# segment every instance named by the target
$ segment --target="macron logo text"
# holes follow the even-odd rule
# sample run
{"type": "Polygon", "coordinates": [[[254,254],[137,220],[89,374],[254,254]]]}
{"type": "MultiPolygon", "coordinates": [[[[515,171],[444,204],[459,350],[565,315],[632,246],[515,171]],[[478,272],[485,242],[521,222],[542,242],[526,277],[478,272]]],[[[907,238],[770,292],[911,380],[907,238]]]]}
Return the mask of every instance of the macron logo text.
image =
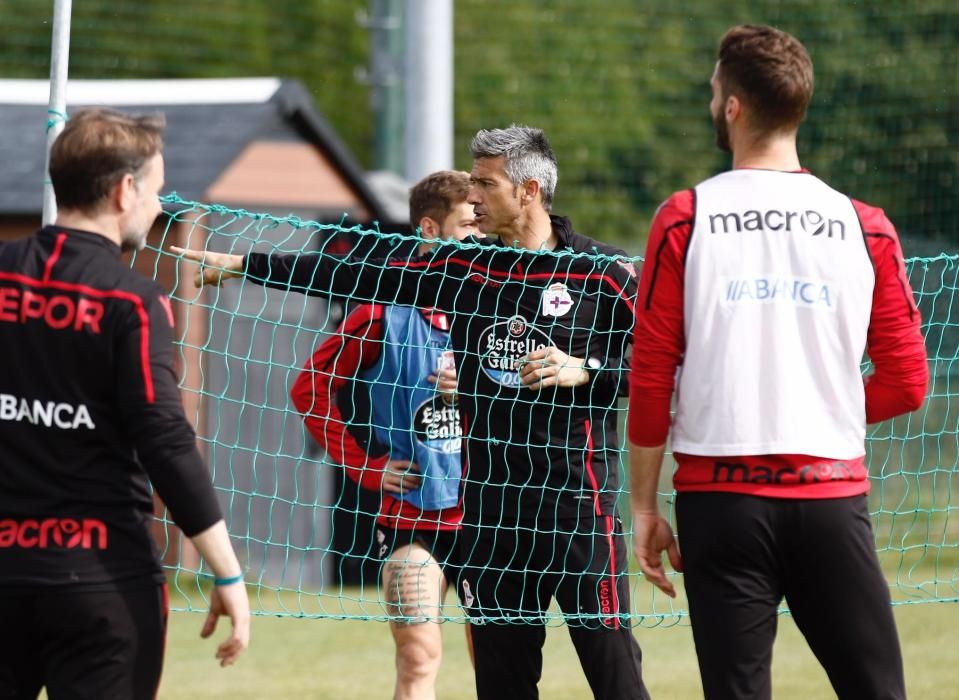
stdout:
{"type": "Polygon", "coordinates": [[[69,518],[47,518],[18,520],[10,519],[0,519],[0,548],[48,549],[49,548],[72,549],[94,549],[103,550],[107,548],[107,527],[101,520],[88,518],[80,520],[69,518]]]}
{"type": "Polygon", "coordinates": [[[785,232],[802,231],[815,237],[822,236],[845,240],[845,224],[842,220],[828,218],[816,210],[796,211],[785,211],[771,209],[766,211],[750,210],[739,212],[717,213],[708,216],[710,234],[724,234],[757,231],[785,232]]]}

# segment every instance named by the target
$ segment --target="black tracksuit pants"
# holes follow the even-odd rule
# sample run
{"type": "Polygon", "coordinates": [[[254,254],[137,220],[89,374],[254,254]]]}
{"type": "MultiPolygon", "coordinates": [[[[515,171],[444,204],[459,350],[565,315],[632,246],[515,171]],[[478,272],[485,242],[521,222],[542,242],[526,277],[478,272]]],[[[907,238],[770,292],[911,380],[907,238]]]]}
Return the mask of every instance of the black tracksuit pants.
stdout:
{"type": "Polygon", "coordinates": [[[0,590],[0,700],[35,700],[43,686],[50,700],[150,700],[156,696],[162,670],[168,609],[166,584],[158,584],[153,587],[119,591],[78,591],[63,587],[49,586],[18,592],[0,590]]]}
{"type": "Polygon", "coordinates": [[[546,531],[534,527],[486,528],[464,525],[461,536],[462,555],[467,563],[460,584],[460,597],[469,612],[474,646],[477,695],[479,700],[522,700],[539,698],[537,686],[542,670],[542,648],[545,638],[545,614],[554,596],[560,606],[584,672],[596,699],[608,700],[645,700],[649,697],[641,679],[641,653],[629,624],[629,593],[627,540],[614,513],[546,531]]]}
{"type": "Polygon", "coordinates": [[[887,584],[880,569],[865,496],[811,500],[763,498],[739,493],[679,493],[677,500],[677,526],[693,632],[706,700],[765,700],[772,696],[770,669],[779,606],[784,597],[794,619],[829,678],[840,700],[905,700],[902,659],[887,584]]]}

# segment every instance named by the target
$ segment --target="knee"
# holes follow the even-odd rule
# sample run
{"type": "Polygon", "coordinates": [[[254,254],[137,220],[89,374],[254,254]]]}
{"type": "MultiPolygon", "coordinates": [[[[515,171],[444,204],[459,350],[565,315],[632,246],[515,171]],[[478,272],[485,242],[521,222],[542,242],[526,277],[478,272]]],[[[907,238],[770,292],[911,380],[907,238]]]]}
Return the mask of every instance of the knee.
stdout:
{"type": "Polygon", "coordinates": [[[442,654],[442,645],[431,640],[417,639],[397,641],[396,650],[396,661],[397,671],[400,678],[409,681],[414,681],[434,677],[437,673],[440,665],[442,654]]]}

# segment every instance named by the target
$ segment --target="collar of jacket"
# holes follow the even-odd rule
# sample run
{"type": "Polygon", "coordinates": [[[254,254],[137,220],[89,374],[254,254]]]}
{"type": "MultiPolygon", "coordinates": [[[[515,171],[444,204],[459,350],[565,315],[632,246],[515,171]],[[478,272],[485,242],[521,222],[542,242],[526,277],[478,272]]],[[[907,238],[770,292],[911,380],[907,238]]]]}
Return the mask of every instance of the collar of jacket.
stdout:
{"type": "MultiPolygon", "coordinates": [[[[558,243],[557,249],[576,249],[574,242],[575,234],[571,223],[568,218],[554,215],[550,215],[550,219],[553,232],[557,235],[558,243]]],[[[504,247],[508,247],[499,237],[493,238],[494,245],[504,247]]]]}

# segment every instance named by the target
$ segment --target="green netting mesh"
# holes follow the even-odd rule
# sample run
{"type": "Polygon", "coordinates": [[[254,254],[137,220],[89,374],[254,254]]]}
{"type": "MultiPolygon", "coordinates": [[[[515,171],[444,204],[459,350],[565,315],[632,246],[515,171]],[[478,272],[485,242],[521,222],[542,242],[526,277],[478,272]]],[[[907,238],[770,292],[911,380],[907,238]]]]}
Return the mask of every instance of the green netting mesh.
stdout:
{"type": "MultiPolygon", "coordinates": [[[[391,614],[378,584],[373,521],[379,502],[358,490],[313,442],[289,399],[290,386],[317,345],[334,330],[343,312],[339,306],[292,291],[271,289],[234,280],[220,288],[194,289],[195,266],[178,261],[165,250],[171,244],[227,252],[306,252],[335,247],[369,251],[375,242],[389,252],[408,242],[409,238],[182,201],[174,195],[165,199],[169,214],[163,241],[139,254],[136,265],[169,285],[176,308],[181,385],[227,515],[228,524],[254,592],[256,613],[316,617],[387,619],[391,614]]],[[[930,397],[920,411],[871,428],[867,440],[867,460],[872,480],[871,507],[881,561],[897,603],[959,601],[959,486],[957,482],[959,329],[953,316],[959,279],[959,256],[911,257],[906,264],[922,315],[932,374],[930,397]]],[[[203,609],[203,579],[168,519],[162,516],[167,561],[175,585],[172,603],[176,609],[203,609]]],[[[682,593],[674,602],[656,591],[631,568],[632,620],[645,626],[680,622],[687,615],[682,593]]],[[[450,594],[443,618],[460,622],[465,618],[450,594]]],[[[668,513],[672,497],[667,467],[662,486],[663,506],[668,513]]],[[[565,617],[557,609],[548,614],[548,623],[560,624],[565,617]]],[[[622,424],[627,406],[622,400],[616,409],[622,424]]],[[[618,454],[622,471],[625,451],[618,454]]],[[[599,327],[579,331],[601,333],[599,327]]]]}

